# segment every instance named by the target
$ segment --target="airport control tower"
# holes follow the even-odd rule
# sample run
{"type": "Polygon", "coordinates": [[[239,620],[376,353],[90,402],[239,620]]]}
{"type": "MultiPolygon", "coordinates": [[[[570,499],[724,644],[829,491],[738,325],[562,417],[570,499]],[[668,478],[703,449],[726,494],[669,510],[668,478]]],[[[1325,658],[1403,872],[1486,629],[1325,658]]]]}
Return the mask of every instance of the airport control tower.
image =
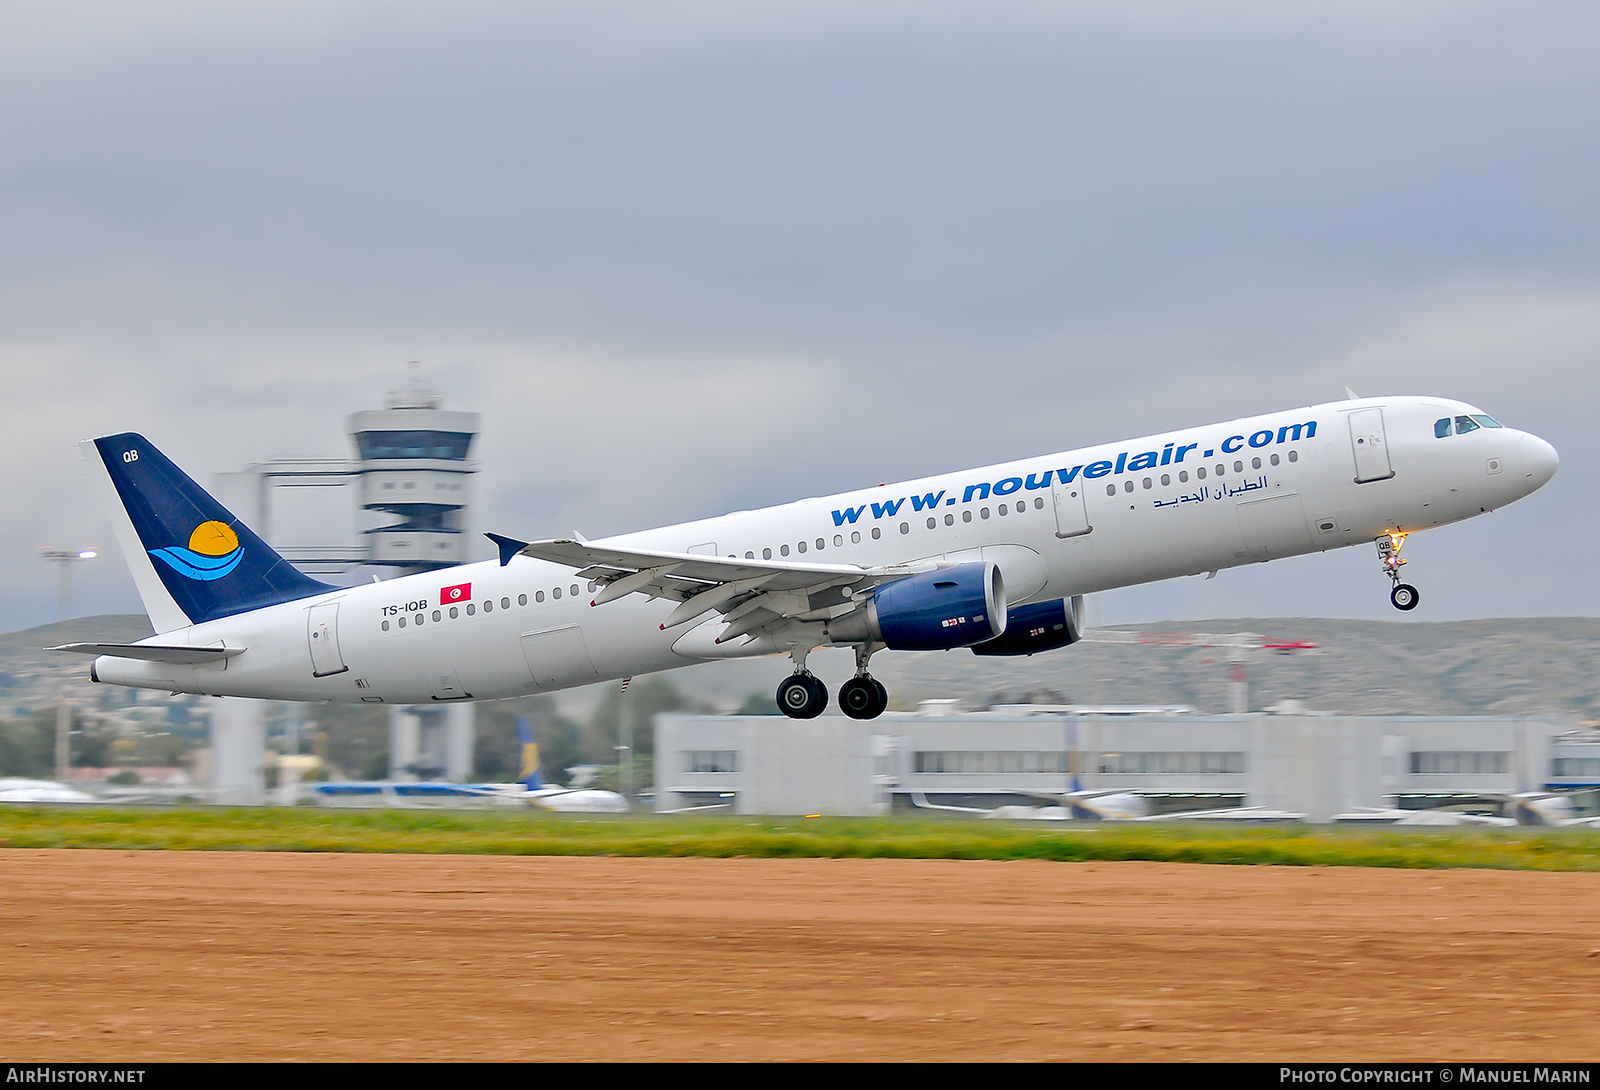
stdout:
{"type": "MultiPolygon", "coordinates": [[[[423,573],[469,561],[471,544],[468,528],[472,478],[478,466],[468,458],[479,426],[479,414],[444,410],[439,395],[421,384],[418,364],[409,365],[406,388],[389,393],[384,408],[355,412],[347,420],[357,458],[294,458],[253,465],[240,472],[218,475],[216,495],[298,569],[345,583],[423,573]]],[[[471,778],[475,719],[470,702],[421,707],[390,707],[390,776],[398,780],[439,779],[462,781],[471,778]]],[[[267,703],[219,697],[213,741],[219,796],[243,802],[260,801],[267,703]]]]}
{"type": "Polygon", "coordinates": [[[359,454],[355,469],[359,485],[359,505],[373,524],[364,530],[366,563],[399,574],[412,574],[466,562],[469,558],[466,519],[475,464],[467,459],[480,422],[477,414],[443,410],[438,394],[421,386],[413,364],[406,390],[391,392],[385,408],[350,414],[348,428],[359,454]]]}

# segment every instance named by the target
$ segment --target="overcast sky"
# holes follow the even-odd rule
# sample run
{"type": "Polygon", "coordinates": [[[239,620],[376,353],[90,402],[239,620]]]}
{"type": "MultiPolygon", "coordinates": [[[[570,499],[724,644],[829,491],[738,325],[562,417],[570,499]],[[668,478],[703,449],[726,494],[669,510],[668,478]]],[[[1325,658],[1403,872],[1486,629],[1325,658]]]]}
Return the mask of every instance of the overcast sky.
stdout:
{"type": "MultiPolygon", "coordinates": [[[[10,0],[0,18],[0,361],[6,381],[0,628],[53,621],[57,586],[37,547],[112,543],[73,444],[109,431],[140,430],[201,481],[268,457],[345,453],[344,415],[378,405],[415,359],[448,406],[484,414],[475,527],[528,538],[580,530],[594,536],[1161,430],[1360,394],[1428,393],[1465,399],[1556,444],[1563,466],[1549,487],[1508,509],[1413,539],[1406,551],[1423,604],[1409,619],[1595,613],[1600,331],[1600,5],[1578,2],[1390,2],[788,3],[27,2],[10,0]]],[[[1103,595],[1104,623],[1297,614],[1397,619],[1370,547],[1103,595]]],[[[115,549],[79,569],[75,613],[140,610],[115,549]]]]}

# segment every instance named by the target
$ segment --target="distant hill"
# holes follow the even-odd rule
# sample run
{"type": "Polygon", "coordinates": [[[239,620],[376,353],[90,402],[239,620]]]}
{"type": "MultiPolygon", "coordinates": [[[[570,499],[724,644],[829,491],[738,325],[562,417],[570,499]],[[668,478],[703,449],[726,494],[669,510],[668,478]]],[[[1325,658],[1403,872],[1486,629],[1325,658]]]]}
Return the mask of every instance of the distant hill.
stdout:
{"type": "MultiPolygon", "coordinates": [[[[1523,618],[1434,623],[1354,621],[1313,618],[1225,619],[1120,627],[1124,630],[1221,633],[1254,632],[1273,640],[1304,640],[1318,645],[1314,652],[1254,653],[1247,663],[1251,710],[1261,710],[1283,699],[1299,699],[1312,709],[1357,714],[1472,715],[1544,715],[1582,721],[1600,718],[1600,618],[1523,618]]],[[[1206,714],[1227,712],[1231,670],[1226,650],[1084,643],[1025,659],[981,659],[967,652],[874,657],[875,673],[901,698],[951,696],[982,703],[1019,698],[1040,690],[1052,690],[1070,703],[1190,704],[1206,714]]]]}
{"type": "MultiPolygon", "coordinates": [[[[1300,700],[1313,709],[1355,714],[1542,715],[1570,721],[1600,720],[1600,618],[1525,618],[1433,623],[1353,621],[1312,618],[1209,619],[1121,628],[1133,631],[1254,632],[1273,640],[1305,640],[1319,645],[1313,652],[1255,654],[1247,664],[1252,711],[1286,699],[1300,700]]],[[[939,653],[881,653],[873,659],[873,671],[889,687],[896,708],[911,708],[922,699],[955,698],[976,706],[1034,698],[1077,703],[1188,704],[1207,714],[1226,712],[1231,669],[1225,650],[1085,643],[1025,659],[980,658],[964,650],[939,653]]],[[[0,714],[51,705],[63,666],[86,691],[88,661],[42,650],[48,644],[92,640],[127,642],[152,634],[147,620],[138,614],[86,618],[0,635],[0,714]]],[[[710,664],[671,672],[672,683],[692,700],[732,709],[753,693],[769,694],[787,671],[786,659],[710,664]]],[[[850,671],[849,654],[836,651],[815,655],[812,665],[835,692],[850,671]]],[[[605,686],[561,694],[563,706],[589,708],[605,686]]]]}
{"type": "Polygon", "coordinates": [[[86,617],[0,635],[0,715],[14,715],[55,704],[61,675],[69,675],[75,692],[82,694],[93,690],[88,678],[90,661],[87,657],[45,650],[49,646],[75,642],[131,642],[154,634],[148,619],[142,614],[86,617]]]}

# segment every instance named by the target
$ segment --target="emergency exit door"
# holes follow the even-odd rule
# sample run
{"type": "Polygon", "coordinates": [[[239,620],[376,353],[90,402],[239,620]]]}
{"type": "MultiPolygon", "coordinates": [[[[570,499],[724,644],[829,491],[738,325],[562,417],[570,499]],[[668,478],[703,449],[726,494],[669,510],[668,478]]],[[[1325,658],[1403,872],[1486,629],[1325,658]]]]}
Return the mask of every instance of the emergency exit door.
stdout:
{"type": "Polygon", "coordinates": [[[1382,408],[1370,408],[1351,413],[1349,419],[1350,434],[1356,469],[1355,482],[1366,483],[1392,478],[1395,474],[1388,453],[1382,408]]]}

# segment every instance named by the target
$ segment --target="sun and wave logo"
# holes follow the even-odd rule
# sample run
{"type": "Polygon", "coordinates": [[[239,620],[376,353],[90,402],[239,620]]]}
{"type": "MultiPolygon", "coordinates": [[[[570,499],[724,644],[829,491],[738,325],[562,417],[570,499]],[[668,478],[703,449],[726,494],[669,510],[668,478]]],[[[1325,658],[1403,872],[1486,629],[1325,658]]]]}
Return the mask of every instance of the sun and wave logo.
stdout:
{"type": "Polygon", "coordinates": [[[234,570],[241,561],[244,551],[233,529],[221,521],[206,521],[196,528],[191,535],[187,547],[176,546],[150,550],[150,555],[158,558],[185,578],[203,581],[210,581],[222,578],[234,570]]]}

